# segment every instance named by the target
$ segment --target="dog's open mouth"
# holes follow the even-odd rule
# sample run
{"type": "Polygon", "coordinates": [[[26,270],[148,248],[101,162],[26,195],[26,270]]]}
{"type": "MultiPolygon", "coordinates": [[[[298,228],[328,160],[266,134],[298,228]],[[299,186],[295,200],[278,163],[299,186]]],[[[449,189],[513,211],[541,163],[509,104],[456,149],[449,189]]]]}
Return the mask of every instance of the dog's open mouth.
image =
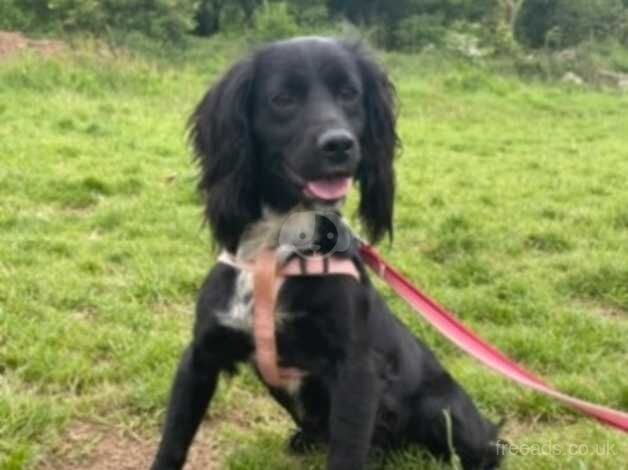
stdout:
{"type": "Polygon", "coordinates": [[[325,201],[336,201],[346,196],[351,189],[352,177],[333,177],[331,178],[325,178],[307,182],[304,188],[304,192],[308,197],[325,201]]]}

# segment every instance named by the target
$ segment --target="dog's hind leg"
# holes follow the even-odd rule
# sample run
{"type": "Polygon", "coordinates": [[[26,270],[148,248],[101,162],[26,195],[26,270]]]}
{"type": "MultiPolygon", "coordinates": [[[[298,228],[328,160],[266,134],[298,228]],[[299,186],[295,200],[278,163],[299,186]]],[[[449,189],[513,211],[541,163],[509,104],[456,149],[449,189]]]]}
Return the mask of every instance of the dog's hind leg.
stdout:
{"type": "Polygon", "coordinates": [[[465,470],[486,470],[498,468],[500,458],[496,444],[498,428],[494,424],[482,416],[466,392],[444,370],[432,377],[429,383],[424,385],[413,408],[409,426],[410,440],[425,446],[436,456],[450,459],[453,451],[460,460],[465,470]]]}

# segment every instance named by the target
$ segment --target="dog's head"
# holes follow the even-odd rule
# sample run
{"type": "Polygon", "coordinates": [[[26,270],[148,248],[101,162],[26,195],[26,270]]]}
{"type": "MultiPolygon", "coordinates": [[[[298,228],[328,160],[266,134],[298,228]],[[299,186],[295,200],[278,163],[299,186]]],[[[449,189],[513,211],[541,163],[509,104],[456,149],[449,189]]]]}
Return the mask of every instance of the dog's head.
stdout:
{"type": "Polygon", "coordinates": [[[395,129],[394,89],[386,74],[369,56],[362,46],[321,38],[299,38],[271,44],[233,66],[203,98],[190,119],[191,136],[201,168],[199,187],[206,197],[206,215],[218,244],[234,250],[246,226],[261,217],[263,206],[278,212],[285,212],[299,205],[306,208],[334,205],[345,197],[353,180],[357,181],[361,194],[359,213],[371,240],[376,241],[392,229],[394,186],[393,158],[398,140],[395,129]]]}

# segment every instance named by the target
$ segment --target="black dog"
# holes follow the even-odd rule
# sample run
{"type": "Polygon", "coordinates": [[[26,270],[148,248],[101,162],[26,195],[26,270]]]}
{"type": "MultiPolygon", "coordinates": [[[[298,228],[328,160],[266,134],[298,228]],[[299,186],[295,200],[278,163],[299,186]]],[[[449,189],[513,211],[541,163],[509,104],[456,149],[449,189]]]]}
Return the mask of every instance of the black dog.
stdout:
{"type": "MultiPolygon", "coordinates": [[[[217,243],[239,262],[252,261],[262,248],[276,249],[284,261],[311,251],[353,259],[361,280],[342,275],[292,277],[285,281],[279,293],[277,313],[277,345],[282,366],[299,369],[306,375],[288,388],[268,387],[272,395],[291,414],[299,429],[289,442],[295,451],[319,444],[328,445],[328,470],[364,470],[371,447],[388,449],[418,443],[444,459],[451,455],[448,434],[465,469],[493,469],[499,465],[498,427],[481,416],[469,397],[438,362],[434,355],[395,318],[371,285],[357,252],[357,242],[338,214],[352,177],[357,181],[361,194],[359,215],[372,242],[392,231],[394,187],[393,158],[398,141],[395,129],[394,88],[384,72],[359,45],[320,38],[301,38],[272,44],[234,66],[205,96],[191,118],[191,135],[202,171],[199,186],[206,198],[206,215],[217,243]],[[299,250],[281,236],[307,231],[305,250],[299,250]],[[341,237],[348,241],[338,250],[341,237]]],[[[200,292],[193,340],[183,356],[174,382],[162,440],[152,469],[182,469],[189,446],[214,393],[220,372],[234,372],[239,363],[251,361],[255,353],[252,335],[251,273],[220,262],[210,272],[200,292]]]]}

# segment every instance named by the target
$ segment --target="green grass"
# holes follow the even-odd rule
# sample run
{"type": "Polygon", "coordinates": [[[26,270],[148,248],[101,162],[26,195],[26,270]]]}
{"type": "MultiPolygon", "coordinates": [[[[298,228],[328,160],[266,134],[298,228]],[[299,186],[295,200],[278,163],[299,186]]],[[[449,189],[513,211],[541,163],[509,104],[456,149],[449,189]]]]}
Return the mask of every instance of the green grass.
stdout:
{"type": "MultiPolygon", "coordinates": [[[[184,138],[184,121],[212,78],[237,54],[237,46],[212,42],[172,59],[101,53],[94,47],[56,58],[21,57],[0,63],[0,470],[34,468],[59,445],[74,421],[95,420],[153,437],[161,421],[175,364],[190,334],[195,293],[213,258],[195,190],[195,173],[184,138]]],[[[628,96],[518,80],[433,55],[411,56],[391,55],[386,58],[399,89],[404,150],[399,162],[395,243],[381,247],[386,256],[432,295],[511,356],[534,369],[569,394],[628,410],[628,140],[628,96]]],[[[407,325],[427,341],[490,417],[508,417],[506,436],[520,451],[508,457],[508,469],[585,469],[628,468],[627,438],[501,379],[456,350],[422,322],[402,302],[384,289],[387,298],[407,325]],[[558,451],[532,452],[544,445],[555,445],[558,451]],[[595,455],[604,444],[611,447],[608,455],[595,455]],[[573,446],[588,446],[585,452],[573,452],[573,446]]],[[[291,428],[285,415],[266,396],[249,372],[222,386],[212,412],[224,468],[231,470],[323,468],[323,455],[300,459],[287,455],[284,443],[291,428]]],[[[442,467],[415,449],[382,463],[385,469],[436,469],[442,467]]]]}

